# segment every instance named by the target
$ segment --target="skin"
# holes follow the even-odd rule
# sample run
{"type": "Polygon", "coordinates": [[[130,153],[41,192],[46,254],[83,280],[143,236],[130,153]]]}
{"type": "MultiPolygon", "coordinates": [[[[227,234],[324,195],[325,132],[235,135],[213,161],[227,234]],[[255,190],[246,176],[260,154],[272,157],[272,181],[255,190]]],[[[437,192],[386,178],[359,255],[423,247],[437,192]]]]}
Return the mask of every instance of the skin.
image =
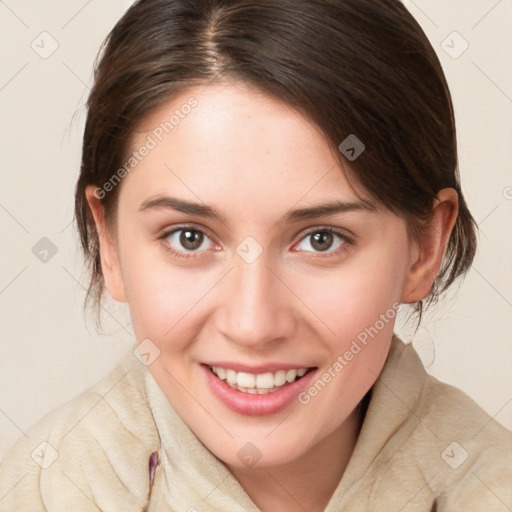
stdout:
{"type": "Polygon", "coordinates": [[[418,242],[410,239],[405,221],[374,201],[375,210],[363,209],[292,221],[283,219],[288,210],[309,207],[335,200],[351,203],[366,197],[364,190],[353,190],[344,175],[350,168],[342,169],[320,131],[292,108],[243,84],[230,82],[220,85],[192,88],[151,113],[140,123],[132,147],[141,147],[148,134],[193,95],[199,104],[123,179],[114,224],[107,225],[92,186],[86,192],[100,238],[102,268],[107,289],[115,300],[128,302],[137,341],[149,338],[162,352],[148,368],[175,409],[206,447],[223,461],[261,510],[297,510],[299,502],[308,511],[323,510],[340,480],[357,439],[361,424],[355,408],[381,372],[390,346],[394,321],[390,321],[346,367],[307,405],[295,402],[275,415],[249,417],[230,411],[211,393],[200,370],[200,362],[225,360],[256,365],[272,362],[296,363],[297,367],[318,367],[320,376],[367,326],[371,326],[396,303],[413,303],[425,297],[430,290],[457,214],[457,193],[451,189],[440,190],[429,229],[418,242]],[[139,209],[146,200],[164,195],[206,204],[222,212],[225,221],[182,213],[170,208],[139,209]],[[197,250],[180,244],[180,233],[160,238],[185,223],[207,235],[197,250]],[[250,264],[235,252],[240,243],[251,235],[264,252],[250,264]],[[256,466],[246,468],[236,453],[249,441],[263,454],[256,466]],[[313,236],[329,226],[347,237],[324,242],[324,252],[313,245],[313,236]],[[190,255],[187,259],[174,256],[165,247],[190,255]]]}

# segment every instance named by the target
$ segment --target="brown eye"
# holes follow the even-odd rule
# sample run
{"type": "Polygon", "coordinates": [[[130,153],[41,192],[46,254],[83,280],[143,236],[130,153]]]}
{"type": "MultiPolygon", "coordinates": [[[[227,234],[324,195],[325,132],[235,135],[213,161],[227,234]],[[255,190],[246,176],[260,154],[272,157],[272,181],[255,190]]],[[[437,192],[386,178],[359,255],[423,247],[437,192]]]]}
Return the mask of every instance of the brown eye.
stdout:
{"type": "Polygon", "coordinates": [[[297,246],[299,250],[307,252],[319,253],[320,252],[327,252],[330,254],[338,253],[337,249],[343,249],[344,247],[349,241],[345,235],[329,228],[322,229],[317,229],[306,234],[302,239],[297,246]]]}
{"type": "Polygon", "coordinates": [[[332,245],[334,237],[333,237],[332,233],[326,232],[317,232],[311,236],[311,246],[319,251],[324,251],[330,248],[332,245]]]}
{"type": "Polygon", "coordinates": [[[204,237],[203,233],[197,231],[189,230],[181,230],[180,242],[183,247],[188,250],[194,250],[198,249],[201,245],[203,241],[204,237]]]}
{"type": "Polygon", "coordinates": [[[184,253],[189,252],[203,252],[208,249],[213,248],[214,244],[210,238],[204,233],[197,229],[193,229],[189,227],[176,229],[163,236],[166,241],[175,251],[184,253]]]}

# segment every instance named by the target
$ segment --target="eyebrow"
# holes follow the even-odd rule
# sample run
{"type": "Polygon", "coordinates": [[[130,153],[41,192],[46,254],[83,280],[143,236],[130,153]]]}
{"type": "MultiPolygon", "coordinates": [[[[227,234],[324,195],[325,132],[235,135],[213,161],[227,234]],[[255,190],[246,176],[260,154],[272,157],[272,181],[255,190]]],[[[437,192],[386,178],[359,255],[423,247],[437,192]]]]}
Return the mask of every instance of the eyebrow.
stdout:
{"type": "MultiPolygon", "coordinates": [[[[357,211],[365,211],[374,212],[378,209],[376,205],[366,200],[362,200],[353,202],[333,201],[310,207],[297,209],[288,211],[279,222],[291,222],[300,220],[309,219],[341,213],[357,211]]],[[[216,209],[205,204],[192,202],[168,196],[158,196],[156,197],[150,197],[141,204],[139,211],[144,211],[158,209],[172,209],[186,214],[215,219],[229,226],[226,216],[216,209]]]]}

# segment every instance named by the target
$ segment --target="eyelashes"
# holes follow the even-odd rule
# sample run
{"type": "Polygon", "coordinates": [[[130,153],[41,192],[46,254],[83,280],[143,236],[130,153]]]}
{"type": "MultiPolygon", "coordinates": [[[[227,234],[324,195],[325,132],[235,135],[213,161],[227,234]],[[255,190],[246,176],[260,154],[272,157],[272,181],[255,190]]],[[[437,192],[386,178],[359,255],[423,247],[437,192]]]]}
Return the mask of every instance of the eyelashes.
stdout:
{"type": "MultiPolygon", "coordinates": [[[[214,246],[218,251],[220,248],[209,236],[206,232],[192,225],[179,226],[167,231],[158,238],[163,243],[164,249],[174,257],[182,259],[203,257],[201,256],[214,246]],[[197,250],[204,246],[207,245],[206,250],[197,250]],[[189,245],[188,248],[182,244],[189,245]],[[176,247],[180,245],[183,248],[176,247]]],[[[338,256],[345,251],[353,244],[352,240],[342,232],[327,226],[322,226],[311,229],[302,235],[302,237],[294,245],[291,251],[309,253],[307,258],[328,258],[338,256]],[[305,242],[314,250],[296,249],[295,247],[305,242]],[[315,246],[322,245],[326,240],[329,246],[324,250],[315,250],[315,246]],[[333,250],[331,246],[335,246],[333,250]]]]}
{"type": "Polygon", "coordinates": [[[204,245],[204,242],[209,242],[210,247],[214,244],[208,235],[202,231],[193,227],[181,227],[165,233],[162,238],[167,242],[170,250],[171,250],[181,257],[189,257],[187,253],[191,253],[204,252],[195,250],[204,245]],[[174,243],[178,242],[182,245],[191,243],[194,247],[199,240],[199,246],[190,248],[185,247],[185,250],[173,248],[173,244],[169,243],[169,239],[174,237],[181,232],[181,234],[174,243]]]}
{"type": "MultiPolygon", "coordinates": [[[[333,228],[327,227],[322,228],[316,228],[307,232],[301,239],[299,243],[301,243],[309,239],[310,240],[312,236],[320,234],[323,235],[327,234],[328,236],[327,240],[334,242],[335,238],[338,237],[338,244],[335,248],[335,250],[328,250],[332,248],[330,247],[325,250],[313,251],[305,251],[310,252],[322,254],[322,253],[333,254],[337,254],[338,250],[344,246],[348,242],[348,238],[342,233],[338,231],[333,228]]],[[[318,239],[315,239],[314,244],[320,243],[318,239]]],[[[314,247],[311,241],[309,243],[312,248],[314,247]]],[[[323,236],[320,240],[325,239],[323,236]]]]}

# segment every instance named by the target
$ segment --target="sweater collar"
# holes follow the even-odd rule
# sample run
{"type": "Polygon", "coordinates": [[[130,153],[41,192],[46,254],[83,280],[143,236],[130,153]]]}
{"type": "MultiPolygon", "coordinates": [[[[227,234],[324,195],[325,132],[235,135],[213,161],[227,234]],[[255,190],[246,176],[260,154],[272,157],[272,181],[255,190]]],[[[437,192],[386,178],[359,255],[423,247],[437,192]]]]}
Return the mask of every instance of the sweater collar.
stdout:
{"type": "Polygon", "coordinates": [[[428,382],[428,375],[419,357],[411,344],[404,344],[395,334],[383,368],[372,388],[372,392],[365,417],[353,452],[343,475],[327,507],[324,512],[338,512],[362,486],[379,479],[378,471],[382,471],[381,461],[390,457],[401,446],[394,441],[399,438],[407,437],[416,427],[419,420],[415,421],[415,413],[428,382]],[[395,435],[400,430],[400,436],[395,435]]]}
{"type": "Polygon", "coordinates": [[[192,512],[206,510],[214,512],[238,511],[243,512],[259,510],[227,468],[196,436],[173,408],[165,395],[149,371],[146,371],[144,384],[146,395],[160,438],[160,447],[158,451],[159,464],[155,472],[150,503],[146,512],[156,512],[174,510],[180,510],[192,512]]]}

